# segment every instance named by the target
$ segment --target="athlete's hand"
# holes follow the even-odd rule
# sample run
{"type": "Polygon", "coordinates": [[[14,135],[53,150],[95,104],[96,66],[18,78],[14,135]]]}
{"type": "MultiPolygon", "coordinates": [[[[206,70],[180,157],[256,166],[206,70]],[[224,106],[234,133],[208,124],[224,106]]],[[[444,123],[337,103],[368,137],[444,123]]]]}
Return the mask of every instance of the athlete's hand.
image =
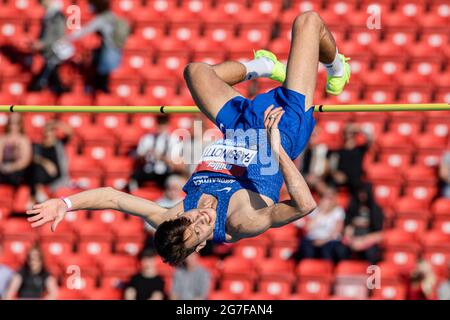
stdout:
{"type": "Polygon", "coordinates": [[[274,152],[279,153],[279,149],[281,146],[281,140],[278,125],[285,111],[280,107],[276,108],[272,105],[265,110],[264,115],[264,125],[267,131],[269,141],[274,152]]]}
{"type": "Polygon", "coordinates": [[[25,211],[29,215],[34,215],[26,219],[31,223],[31,227],[35,228],[43,225],[49,222],[53,222],[51,226],[51,231],[55,232],[58,225],[64,218],[68,208],[64,201],[60,199],[51,199],[39,204],[35,204],[32,209],[25,211]]]}

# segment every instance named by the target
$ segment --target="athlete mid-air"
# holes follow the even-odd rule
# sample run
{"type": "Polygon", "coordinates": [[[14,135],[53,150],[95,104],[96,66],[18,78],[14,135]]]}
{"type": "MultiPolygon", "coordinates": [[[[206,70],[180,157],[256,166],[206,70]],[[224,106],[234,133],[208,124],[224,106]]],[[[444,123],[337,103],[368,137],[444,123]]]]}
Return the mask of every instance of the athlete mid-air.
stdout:
{"type": "Polygon", "coordinates": [[[270,228],[280,227],[307,215],[317,206],[305,181],[293,162],[299,155],[307,144],[315,125],[313,114],[312,100],[315,89],[319,61],[325,65],[327,72],[327,92],[336,95],[341,93],[350,76],[349,60],[338,52],[333,37],[318,14],[314,12],[307,12],[298,16],[293,23],[291,47],[287,67],[278,61],[275,55],[265,50],[256,51],[252,61],[242,63],[231,61],[212,66],[204,63],[190,63],[185,70],[185,79],[198,108],[224,132],[224,138],[205,148],[196,170],[184,187],[186,198],[173,208],[165,209],[152,202],[107,187],[86,191],[60,199],[52,199],[37,205],[27,212],[33,228],[52,221],[52,231],[62,221],[66,212],[77,210],[115,209],[141,217],[157,229],[155,235],[155,246],[164,261],[174,265],[180,263],[190,254],[203,248],[208,240],[219,242],[234,242],[244,238],[257,236],[270,228]],[[231,86],[256,77],[267,77],[283,84],[281,86],[257,96],[252,100],[247,99],[231,86]],[[290,200],[278,202],[283,180],[290,195],[290,200]]]}

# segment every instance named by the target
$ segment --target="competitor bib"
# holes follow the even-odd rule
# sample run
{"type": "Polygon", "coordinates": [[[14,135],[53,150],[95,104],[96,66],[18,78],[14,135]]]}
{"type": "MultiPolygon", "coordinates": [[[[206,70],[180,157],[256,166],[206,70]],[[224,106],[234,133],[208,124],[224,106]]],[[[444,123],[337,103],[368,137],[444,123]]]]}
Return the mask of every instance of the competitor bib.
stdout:
{"type": "Polygon", "coordinates": [[[238,177],[244,175],[248,167],[252,162],[257,154],[257,150],[252,150],[246,147],[233,145],[231,140],[220,140],[215,143],[205,148],[200,159],[199,163],[196,168],[195,172],[204,171],[208,171],[221,173],[238,177]]]}

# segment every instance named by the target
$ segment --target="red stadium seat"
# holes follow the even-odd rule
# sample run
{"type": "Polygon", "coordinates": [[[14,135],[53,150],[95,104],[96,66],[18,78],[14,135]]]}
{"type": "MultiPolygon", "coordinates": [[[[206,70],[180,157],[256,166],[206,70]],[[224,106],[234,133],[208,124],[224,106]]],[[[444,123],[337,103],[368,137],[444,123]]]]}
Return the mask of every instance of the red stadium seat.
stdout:
{"type": "Polygon", "coordinates": [[[379,300],[405,300],[406,296],[406,289],[404,285],[400,283],[396,284],[384,284],[378,289],[374,289],[372,299],[379,300]]]}
{"type": "Polygon", "coordinates": [[[119,290],[111,288],[97,288],[99,289],[87,290],[84,291],[84,295],[90,300],[121,300],[122,298],[122,292],[119,290]]]}
{"type": "Polygon", "coordinates": [[[417,255],[420,249],[419,245],[415,240],[414,235],[403,230],[396,230],[392,230],[384,231],[383,242],[385,248],[384,259],[398,265],[401,270],[406,273],[411,271],[414,267],[417,259],[417,255]]]}
{"type": "Polygon", "coordinates": [[[137,262],[135,258],[131,256],[125,255],[113,255],[106,257],[99,260],[99,267],[103,276],[116,277],[130,277],[137,272],[137,262]]]}
{"type": "Polygon", "coordinates": [[[183,1],[180,5],[180,9],[184,11],[188,11],[195,14],[199,15],[203,13],[207,13],[211,12],[212,8],[212,4],[211,3],[207,1],[195,0],[186,0],[188,1],[183,1]]]}
{"type": "Polygon", "coordinates": [[[78,290],[69,289],[64,286],[60,288],[59,287],[58,293],[57,300],[83,300],[87,299],[87,298],[82,291],[78,290]]]}
{"type": "Polygon", "coordinates": [[[101,113],[103,114],[96,115],[95,118],[95,124],[106,128],[112,130],[116,130],[116,129],[121,131],[125,129],[128,123],[128,118],[126,114],[113,114],[101,113]]]}
{"type": "Polygon", "coordinates": [[[436,218],[440,217],[445,218],[450,218],[450,199],[444,198],[438,198],[433,204],[431,208],[431,211],[434,217],[436,218]]]}
{"type": "Polygon", "coordinates": [[[393,205],[393,209],[398,215],[403,213],[408,214],[416,214],[419,216],[428,216],[428,208],[429,204],[427,200],[418,199],[418,198],[410,196],[406,196],[398,199],[393,205]]]}
{"type": "Polygon", "coordinates": [[[246,297],[243,299],[254,300],[274,300],[274,299],[273,295],[263,292],[254,292],[256,293],[251,293],[246,297]]]}
{"type": "Polygon", "coordinates": [[[395,228],[401,230],[411,233],[418,237],[425,232],[428,226],[428,216],[419,216],[415,214],[404,214],[398,216],[395,222],[395,228]]]}
{"type": "Polygon", "coordinates": [[[5,206],[7,208],[12,208],[14,192],[14,188],[13,187],[9,185],[5,185],[1,184],[0,187],[0,193],[4,196],[0,197],[0,204],[1,206],[5,206]]]}
{"type": "Polygon", "coordinates": [[[23,99],[23,103],[27,105],[54,105],[55,103],[55,98],[52,94],[48,93],[28,93],[23,99]]]}
{"type": "MultiPolygon", "coordinates": [[[[77,113],[75,114],[69,113],[65,114],[62,114],[60,119],[76,130],[80,130],[80,128],[84,128],[85,126],[89,126],[91,122],[91,115],[89,114],[77,113]]],[[[90,105],[91,101],[88,102],[90,103],[86,103],[86,105],[90,105]]],[[[68,105],[63,103],[62,103],[64,105],[68,105]]],[[[83,104],[78,104],[81,105],[85,105],[83,104]]]]}
{"type": "Polygon", "coordinates": [[[83,156],[91,157],[93,159],[97,161],[98,161],[100,166],[114,156],[115,149],[114,146],[96,145],[89,145],[84,148],[83,152],[83,156]]]}
{"type": "Polygon", "coordinates": [[[408,168],[411,164],[412,158],[412,153],[408,151],[403,151],[397,152],[389,150],[384,152],[380,154],[379,160],[380,162],[388,165],[400,171],[407,170],[408,168]]]}
{"type": "Polygon", "coordinates": [[[88,177],[92,177],[99,176],[101,175],[100,168],[96,161],[92,158],[89,156],[81,156],[74,158],[70,159],[70,161],[69,166],[71,175],[84,175],[88,177]]]}
{"type": "Polygon", "coordinates": [[[447,275],[448,269],[448,264],[450,261],[450,233],[445,234],[439,230],[433,229],[433,230],[424,234],[421,241],[424,249],[423,255],[426,260],[430,262],[438,276],[445,277],[449,275],[447,275]]]}
{"type": "Polygon", "coordinates": [[[267,278],[286,278],[290,280],[294,277],[293,270],[294,272],[294,265],[291,260],[273,259],[266,259],[257,265],[258,272],[260,277],[267,278]]]}
{"type": "Polygon", "coordinates": [[[117,224],[121,224],[125,222],[125,217],[123,213],[121,212],[116,211],[112,210],[108,210],[104,209],[106,210],[95,210],[92,214],[91,220],[97,222],[105,224],[111,227],[117,223],[117,224]]]}
{"type": "Polygon", "coordinates": [[[107,254],[111,252],[112,248],[111,249],[112,234],[109,228],[106,224],[100,223],[96,221],[86,221],[73,226],[80,239],[78,247],[79,252],[83,254],[93,255],[94,256],[107,254]]]}
{"type": "Polygon", "coordinates": [[[398,179],[399,172],[396,168],[389,165],[385,163],[375,163],[370,166],[370,170],[366,173],[370,181],[375,184],[379,184],[398,185],[399,180],[398,179]]]}
{"type": "Polygon", "coordinates": [[[241,257],[229,257],[223,261],[222,270],[223,275],[243,276],[241,277],[253,278],[255,277],[254,264],[252,261],[241,257]]]}
{"type": "Polygon", "coordinates": [[[0,255],[0,263],[1,265],[5,265],[10,268],[16,270],[20,268],[22,262],[21,260],[17,258],[17,256],[9,252],[7,252],[3,250],[1,254],[0,255]]]}
{"type": "Polygon", "coordinates": [[[233,293],[226,291],[218,290],[220,291],[213,291],[209,294],[208,299],[209,300],[236,300],[236,295],[233,294],[233,293]]]}
{"type": "Polygon", "coordinates": [[[336,267],[336,277],[335,294],[341,297],[356,299],[363,299],[367,298],[368,294],[367,285],[367,277],[368,263],[360,261],[341,261],[336,267]]]}
{"type": "Polygon", "coordinates": [[[409,186],[420,186],[435,187],[437,182],[436,171],[430,167],[418,165],[414,165],[409,168],[404,172],[404,176],[409,186]]]}
{"type": "Polygon", "coordinates": [[[400,195],[400,189],[401,181],[396,180],[388,183],[379,182],[381,183],[375,183],[374,188],[374,194],[376,202],[384,208],[390,206],[396,202],[400,195]]]}
{"type": "Polygon", "coordinates": [[[272,279],[264,277],[259,281],[258,288],[259,286],[259,293],[263,293],[269,295],[273,299],[285,299],[291,294],[293,281],[288,279],[272,279]]]}
{"type": "Polygon", "coordinates": [[[64,275],[62,279],[62,283],[65,284],[68,289],[78,290],[84,293],[85,291],[94,289],[97,285],[97,277],[93,275],[89,275],[84,273],[80,268],[79,270],[77,265],[68,266],[64,273],[64,275]]]}
{"type": "Polygon", "coordinates": [[[16,257],[16,260],[18,264],[22,264],[25,260],[27,254],[29,250],[32,246],[34,242],[34,241],[27,239],[6,239],[4,238],[2,242],[3,252],[6,255],[12,256],[12,255],[16,257]]]}
{"type": "Polygon", "coordinates": [[[64,254],[57,258],[61,267],[64,271],[64,273],[70,272],[72,274],[79,271],[81,272],[81,274],[87,277],[96,277],[98,274],[98,268],[93,257],[89,255],[79,254],[64,254]]]}
{"type": "Polygon", "coordinates": [[[409,136],[402,135],[396,132],[388,132],[378,137],[377,142],[378,146],[384,151],[403,152],[401,153],[407,152],[413,150],[411,145],[409,136]]]}
{"type": "Polygon", "coordinates": [[[245,239],[241,241],[234,246],[234,255],[240,257],[247,259],[256,260],[260,260],[266,257],[268,247],[268,243],[267,239],[263,237],[259,237],[258,239],[245,239]]]}
{"type": "Polygon", "coordinates": [[[8,240],[33,241],[37,239],[37,231],[31,227],[29,222],[26,219],[18,218],[7,219],[3,224],[3,240],[8,240]]]}
{"type": "Polygon", "coordinates": [[[332,277],[333,267],[332,263],[326,260],[304,259],[298,264],[297,271],[299,281],[297,285],[297,290],[300,294],[304,295],[310,299],[324,299],[328,297],[330,293],[332,277]]]}
{"type": "Polygon", "coordinates": [[[248,297],[253,290],[254,284],[254,279],[245,278],[238,276],[233,276],[225,275],[222,279],[220,286],[221,290],[236,295],[237,298],[240,299],[248,297]]]}
{"type": "Polygon", "coordinates": [[[431,185],[427,185],[421,182],[417,182],[417,184],[408,180],[407,182],[407,186],[404,190],[404,194],[407,196],[410,196],[416,199],[418,199],[427,203],[430,203],[432,199],[436,196],[438,192],[438,188],[435,186],[431,185]]]}
{"type": "Polygon", "coordinates": [[[116,137],[110,134],[110,132],[107,128],[96,126],[87,126],[82,129],[84,130],[79,131],[80,137],[82,141],[85,146],[91,145],[95,145],[100,146],[98,145],[109,146],[114,146],[116,142],[116,137]]]}

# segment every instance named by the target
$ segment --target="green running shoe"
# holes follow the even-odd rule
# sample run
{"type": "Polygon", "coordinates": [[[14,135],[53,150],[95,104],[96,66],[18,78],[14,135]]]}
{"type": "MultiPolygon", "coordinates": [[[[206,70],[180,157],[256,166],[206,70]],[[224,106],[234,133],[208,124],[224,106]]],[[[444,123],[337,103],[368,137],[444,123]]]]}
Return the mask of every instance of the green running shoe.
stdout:
{"type": "Polygon", "coordinates": [[[340,58],[344,66],[344,72],[343,76],[338,77],[336,76],[327,76],[326,92],[333,95],[338,95],[342,93],[344,88],[347,83],[349,83],[351,72],[350,66],[348,62],[350,59],[341,54],[339,54],[339,58],[340,58]]]}
{"type": "Polygon", "coordinates": [[[272,71],[272,75],[269,78],[278,82],[282,83],[285,81],[286,77],[286,67],[283,63],[279,62],[275,54],[267,50],[259,50],[254,52],[254,59],[258,59],[264,57],[274,62],[274,67],[272,71]]]}

